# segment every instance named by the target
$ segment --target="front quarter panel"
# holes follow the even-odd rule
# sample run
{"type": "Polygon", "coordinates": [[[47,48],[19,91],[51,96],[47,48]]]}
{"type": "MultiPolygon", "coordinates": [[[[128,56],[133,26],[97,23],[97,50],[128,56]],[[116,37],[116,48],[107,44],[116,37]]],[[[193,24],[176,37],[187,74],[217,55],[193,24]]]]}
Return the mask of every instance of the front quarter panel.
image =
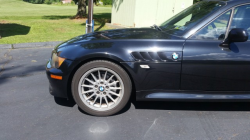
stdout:
{"type": "Polygon", "coordinates": [[[135,87],[137,91],[145,90],[160,89],[179,89],[180,85],[180,78],[181,66],[182,52],[184,39],[168,40],[140,39],[142,40],[119,40],[97,41],[91,41],[83,43],[76,43],[67,45],[63,47],[58,47],[57,51],[60,56],[74,61],[80,63],[87,60],[100,59],[104,58],[111,59],[116,62],[124,68],[129,74],[134,83],[135,87]],[[137,60],[130,54],[133,52],[162,52],[168,59],[164,61],[137,60]],[[171,57],[174,52],[179,53],[179,60],[173,61],[171,57]],[[151,68],[147,69],[142,69],[139,65],[147,65],[151,68]]]}

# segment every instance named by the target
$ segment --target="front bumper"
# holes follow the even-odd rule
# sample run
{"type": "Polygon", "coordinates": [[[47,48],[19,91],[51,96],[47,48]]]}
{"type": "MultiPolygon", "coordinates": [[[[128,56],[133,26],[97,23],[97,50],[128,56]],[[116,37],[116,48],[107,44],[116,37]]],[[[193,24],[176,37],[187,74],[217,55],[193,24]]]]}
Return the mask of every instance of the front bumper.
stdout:
{"type": "Polygon", "coordinates": [[[56,97],[68,98],[68,93],[71,92],[69,86],[68,87],[69,81],[71,79],[69,79],[71,71],[70,67],[72,63],[73,62],[69,60],[65,60],[65,61],[61,66],[59,69],[55,68],[52,68],[50,61],[48,61],[46,67],[46,71],[47,77],[49,81],[49,90],[50,94],[56,97]],[[59,80],[51,78],[51,74],[59,76],[62,76],[62,80],[59,80]]]}

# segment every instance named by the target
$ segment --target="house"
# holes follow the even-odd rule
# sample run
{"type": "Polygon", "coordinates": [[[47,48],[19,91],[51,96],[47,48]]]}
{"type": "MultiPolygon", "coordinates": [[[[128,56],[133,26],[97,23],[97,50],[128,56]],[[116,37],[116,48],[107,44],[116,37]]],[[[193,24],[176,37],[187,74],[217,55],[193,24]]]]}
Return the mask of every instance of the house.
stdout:
{"type": "Polygon", "coordinates": [[[113,0],[111,25],[119,25],[125,27],[148,27],[153,25],[154,24],[160,25],[161,24],[165,21],[181,11],[185,9],[193,4],[193,0],[113,0]]]}
{"type": "Polygon", "coordinates": [[[64,4],[69,3],[71,3],[72,0],[62,0],[63,5],[64,4]]]}

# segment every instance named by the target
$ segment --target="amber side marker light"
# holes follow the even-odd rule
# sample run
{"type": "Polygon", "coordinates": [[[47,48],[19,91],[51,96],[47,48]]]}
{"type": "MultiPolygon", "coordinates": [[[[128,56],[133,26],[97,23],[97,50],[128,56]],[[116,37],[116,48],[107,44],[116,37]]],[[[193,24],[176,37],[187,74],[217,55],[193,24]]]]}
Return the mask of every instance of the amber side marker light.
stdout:
{"type": "Polygon", "coordinates": [[[51,74],[51,78],[59,80],[62,80],[62,76],[59,76],[51,74]]]}

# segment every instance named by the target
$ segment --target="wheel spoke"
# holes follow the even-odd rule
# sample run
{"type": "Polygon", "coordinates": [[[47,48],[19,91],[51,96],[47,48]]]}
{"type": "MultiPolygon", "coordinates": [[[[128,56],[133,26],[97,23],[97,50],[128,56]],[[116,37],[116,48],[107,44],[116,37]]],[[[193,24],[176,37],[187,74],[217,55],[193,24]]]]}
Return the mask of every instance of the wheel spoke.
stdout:
{"type": "Polygon", "coordinates": [[[115,104],[116,102],[110,95],[107,95],[115,104]]]}
{"type": "Polygon", "coordinates": [[[99,80],[101,80],[101,77],[99,69],[98,72],[99,80]]]}
{"type": "Polygon", "coordinates": [[[91,90],[85,91],[82,93],[85,94],[90,92],[94,92],[94,91],[92,88],[91,90]]]}
{"type": "Polygon", "coordinates": [[[95,82],[98,81],[94,74],[91,73],[92,77],[94,78],[95,82]]]}
{"type": "Polygon", "coordinates": [[[106,70],[103,80],[106,80],[107,72],[106,70]]]}
{"type": "Polygon", "coordinates": [[[100,97],[100,108],[102,105],[102,97],[100,97]]]}
{"type": "Polygon", "coordinates": [[[113,74],[107,81],[108,84],[110,81],[114,76],[113,74]]]}
{"type": "Polygon", "coordinates": [[[109,107],[109,102],[108,104],[107,98],[108,97],[104,96],[105,101],[108,107],[109,107]]]}
{"type": "Polygon", "coordinates": [[[109,93],[116,96],[120,97],[120,95],[112,91],[109,92],[109,93]]]}
{"type": "Polygon", "coordinates": [[[94,92],[91,96],[87,97],[86,101],[87,100],[88,100],[94,96],[95,95],[94,92]]]}
{"type": "Polygon", "coordinates": [[[119,81],[115,81],[111,83],[110,82],[109,86],[115,85],[115,84],[119,83],[119,81]]]}
{"type": "Polygon", "coordinates": [[[93,106],[94,105],[96,101],[98,98],[98,97],[97,95],[93,102],[93,106]]]}
{"type": "Polygon", "coordinates": [[[116,90],[121,89],[121,87],[110,87],[111,90],[116,90]]]}
{"type": "Polygon", "coordinates": [[[91,80],[87,78],[84,79],[86,80],[92,84],[94,85],[95,83],[91,80]]]}
{"type": "Polygon", "coordinates": [[[82,87],[94,88],[94,86],[92,85],[82,85],[82,87]]]}

